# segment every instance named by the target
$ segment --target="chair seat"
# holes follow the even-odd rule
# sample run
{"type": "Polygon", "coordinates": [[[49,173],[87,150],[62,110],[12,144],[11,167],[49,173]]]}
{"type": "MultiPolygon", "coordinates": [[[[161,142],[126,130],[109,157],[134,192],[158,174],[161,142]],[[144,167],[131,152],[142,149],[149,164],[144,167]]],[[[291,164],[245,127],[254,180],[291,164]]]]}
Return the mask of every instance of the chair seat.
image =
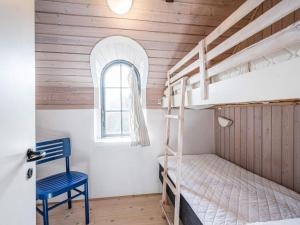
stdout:
{"type": "Polygon", "coordinates": [[[69,171],[71,172],[65,172],[57,174],[41,179],[36,182],[36,198],[41,200],[46,199],[52,198],[59,195],[64,193],[72,189],[82,185],[87,182],[88,177],[86,174],[79,172],[73,171],[69,171]]]}

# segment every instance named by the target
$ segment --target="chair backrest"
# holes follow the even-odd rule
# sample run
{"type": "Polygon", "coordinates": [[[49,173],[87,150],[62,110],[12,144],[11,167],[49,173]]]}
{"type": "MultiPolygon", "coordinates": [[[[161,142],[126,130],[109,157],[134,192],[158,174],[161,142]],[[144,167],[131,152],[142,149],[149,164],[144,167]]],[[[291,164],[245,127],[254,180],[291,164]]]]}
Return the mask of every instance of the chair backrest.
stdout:
{"type": "Polygon", "coordinates": [[[36,151],[42,151],[46,152],[46,156],[43,158],[37,161],[36,164],[42,164],[51,161],[63,158],[67,159],[66,160],[66,170],[68,171],[70,170],[69,165],[69,156],[71,155],[71,151],[70,138],[61,138],[63,139],[59,139],[47,141],[36,143],[36,151]]]}

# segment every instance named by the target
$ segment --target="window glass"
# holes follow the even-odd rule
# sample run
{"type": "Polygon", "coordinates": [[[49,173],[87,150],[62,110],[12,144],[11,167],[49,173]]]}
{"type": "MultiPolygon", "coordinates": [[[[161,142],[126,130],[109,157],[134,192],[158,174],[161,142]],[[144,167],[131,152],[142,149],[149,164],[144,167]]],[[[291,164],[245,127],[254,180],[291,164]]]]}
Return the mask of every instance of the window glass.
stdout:
{"type": "Polygon", "coordinates": [[[125,87],[129,87],[129,79],[130,67],[126,65],[122,65],[121,70],[122,68],[122,86],[125,87]]]}
{"type": "Polygon", "coordinates": [[[123,110],[127,110],[129,109],[130,93],[130,89],[128,88],[123,88],[122,91],[122,106],[123,110]]]}
{"type": "Polygon", "coordinates": [[[139,76],[136,69],[133,65],[128,62],[124,61],[116,61],[107,65],[104,70],[102,74],[100,94],[101,94],[101,105],[102,109],[101,110],[102,122],[101,127],[102,133],[102,137],[125,136],[129,136],[130,130],[129,102],[130,100],[130,91],[128,79],[132,76],[131,71],[131,66],[136,70],[138,82],[139,80],[139,76]]]}
{"type": "Polygon", "coordinates": [[[120,127],[121,121],[121,112],[106,112],[105,119],[105,125],[106,123],[105,129],[106,129],[105,131],[107,135],[117,135],[121,133],[121,125],[120,127]]]}
{"type": "Polygon", "coordinates": [[[106,71],[105,74],[105,79],[104,86],[107,87],[120,87],[121,80],[120,79],[120,65],[118,64],[114,64],[110,66],[109,66],[106,71]]]}
{"type": "Polygon", "coordinates": [[[120,110],[121,108],[121,103],[120,98],[121,92],[120,88],[105,88],[105,109],[108,110],[120,110]]]}
{"type": "Polygon", "coordinates": [[[122,113],[122,123],[123,123],[122,125],[123,133],[128,134],[129,134],[130,130],[129,125],[130,121],[129,112],[126,112],[122,113]]]}

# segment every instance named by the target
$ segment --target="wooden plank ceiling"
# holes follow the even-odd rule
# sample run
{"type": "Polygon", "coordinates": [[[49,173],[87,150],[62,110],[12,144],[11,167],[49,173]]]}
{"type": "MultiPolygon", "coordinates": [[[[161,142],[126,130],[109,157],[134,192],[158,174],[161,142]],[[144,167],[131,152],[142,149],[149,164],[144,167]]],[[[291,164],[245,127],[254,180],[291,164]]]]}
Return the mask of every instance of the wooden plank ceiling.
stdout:
{"type": "Polygon", "coordinates": [[[147,108],[159,108],[158,100],[162,95],[167,70],[186,54],[204,37],[208,34],[240,5],[245,0],[176,0],[171,3],[161,0],[134,0],[133,6],[129,13],[123,16],[115,15],[107,6],[105,0],[36,0],[36,64],[37,108],[46,108],[50,109],[63,108],[93,108],[93,85],[89,62],[89,55],[95,44],[104,38],[114,35],[120,35],[127,36],[139,42],[145,49],[149,57],[150,64],[147,91],[147,108]]]}

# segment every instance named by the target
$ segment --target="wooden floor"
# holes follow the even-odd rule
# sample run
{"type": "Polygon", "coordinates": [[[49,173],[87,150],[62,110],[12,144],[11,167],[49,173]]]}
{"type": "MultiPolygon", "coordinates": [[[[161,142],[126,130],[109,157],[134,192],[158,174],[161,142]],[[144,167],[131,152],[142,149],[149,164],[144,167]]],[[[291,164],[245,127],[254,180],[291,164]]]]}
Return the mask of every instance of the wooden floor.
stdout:
{"type": "MultiPolygon", "coordinates": [[[[113,198],[94,200],[90,201],[90,225],[165,225],[168,223],[162,218],[159,203],[162,195],[147,195],[145,196],[136,196],[113,198]]],[[[50,225],[84,225],[84,205],[82,201],[73,202],[73,208],[69,211],[66,204],[50,211],[50,225]]],[[[37,225],[42,225],[42,219],[40,215],[37,215],[37,225]]]]}

